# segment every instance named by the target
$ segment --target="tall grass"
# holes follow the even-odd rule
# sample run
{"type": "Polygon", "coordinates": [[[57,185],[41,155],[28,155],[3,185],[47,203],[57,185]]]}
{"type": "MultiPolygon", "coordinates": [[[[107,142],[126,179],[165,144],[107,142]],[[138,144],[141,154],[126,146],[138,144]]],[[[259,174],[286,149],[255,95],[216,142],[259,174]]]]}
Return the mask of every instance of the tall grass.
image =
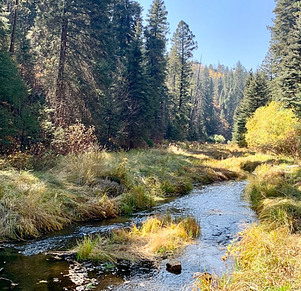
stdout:
{"type": "Polygon", "coordinates": [[[142,258],[152,260],[163,255],[171,255],[180,250],[188,244],[192,243],[193,239],[197,237],[200,232],[200,228],[196,220],[192,218],[186,218],[175,220],[169,216],[167,217],[150,217],[138,228],[135,224],[130,230],[125,230],[125,229],[114,231],[109,239],[105,240],[99,237],[92,239],[88,237],[78,244],[77,250],[79,259],[88,259],[101,261],[103,262],[115,259],[138,260],[142,258]]]}
{"type": "MultiPolygon", "coordinates": [[[[51,161],[52,168],[42,171],[31,170],[21,171],[12,167],[12,160],[22,160],[10,157],[9,161],[1,160],[0,185],[0,212],[6,213],[0,217],[3,227],[0,231],[0,240],[7,239],[18,239],[28,237],[36,237],[46,232],[60,229],[74,221],[82,221],[92,219],[101,219],[152,207],[159,201],[171,195],[183,195],[192,190],[192,185],[197,182],[205,184],[217,181],[232,179],[242,175],[243,170],[241,164],[254,160],[259,161],[261,157],[254,158],[252,153],[248,153],[244,150],[240,152],[237,148],[222,146],[195,145],[182,144],[148,150],[134,150],[127,152],[112,152],[98,151],[67,155],[51,161]],[[240,160],[238,167],[227,168],[234,164],[235,158],[240,160]]],[[[37,169],[34,164],[31,169],[37,169]]],[[[269,158],[265,157],[265,161],[269,158]]]]}
{"type": "Polygon", "coordinates": [[[236,259],[237,265],[237,269],[231,277],[231,280],[227,287],[227,290],[300,290],[301,286],[301,236],[291,234],[289,229],[285,227],[272,230],[265,225],[261,225],[250,228],[243,233],[241,241],[230,248],[230,252],[236,259]]]}
{"type": "Polygon", "coordinates": [[[51,183],[48,174],[43,175],[25,171],[8,170],[6,171],[0,171],[1,196],[0,199],[0,212],[4,214],[0,216],[1,226],[0,239],[20,239],[28,237],[37,237],[43,233],[61,229],[72,222],[82,220],[94,218],[103,218],[117,215],[116,207],[107,199],[103,195],[99,197],[91,197],[91,194],[85,189],[81,192],[73,191],[65,187],[59,183],[55,184],[51,183]]]}
{"type": "Polygon", "coordinates": [[[258,167],[255,172],[255,176],[251,180],[246,191],[250,198],[253,208],[258,213],[259,217],[262,221],[267,221],[271,226],[275,227],[284,226],[288,227],[293,231],[301,231],[301,190],[298,184],[301,178],[301,172],[299,166],[288,166],[284,164],[275,166],[265,164],[258,167]]]}

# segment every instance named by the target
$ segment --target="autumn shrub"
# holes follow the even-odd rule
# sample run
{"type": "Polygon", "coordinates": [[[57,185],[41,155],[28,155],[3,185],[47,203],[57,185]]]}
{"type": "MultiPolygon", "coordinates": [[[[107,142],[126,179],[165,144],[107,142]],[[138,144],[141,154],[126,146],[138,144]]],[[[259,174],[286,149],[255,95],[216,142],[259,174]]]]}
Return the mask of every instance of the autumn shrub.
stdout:
{"type": "Polygon", "coordinates": [[[247,131],[246,136],[245,136],[248,146],[264,152],[269,151],[279,154],[290,154],[295,155],[300,153],[300,141],[301,133],[298,127],[299,120],[292,109],[284,108],[281,103],[272,101],[269,105],[257,109],[253,116],[248,120],[246,125],[247,131]]]}
{"type": "Polygon", "coordinates": [[[48,140],[50,147],[50,149],[59,155],[65,155],[69,153],[82,153],[86,151],[91,151],[98,147],[97,142],[97,138],[94,132],[95,130],[94,126],[87,127],[79,121],[71,125],[65,127],[59,126],[55,126],[50,122],[44,122],[42,126],[46,142],[48,140]]]}
{"type": "Polygon", "coordinates": [[[58,154],[43,143],[41,142],[37,143],[31,147],[30,152],[30,153],[32,157],[32,165],[34,170],[41,171],[46,171],[56,166],[58,161],[58,154]]]}
{"type": "Polygon", "coordinates": [[[224,136],[222,135],[214,135],[209,137],[209,142],[212,142],[216,144],[221,144],[225,143],[226,140],[224,136]]]}
{"type": "Polygon", "coordinates": [[[8,155],[6,160],[7,164],[14,168],[18,170],[26,170],[32,169],[33,165],[32,160],[33,156],[30,154],[25,152],[17,151],[8,155]]]}

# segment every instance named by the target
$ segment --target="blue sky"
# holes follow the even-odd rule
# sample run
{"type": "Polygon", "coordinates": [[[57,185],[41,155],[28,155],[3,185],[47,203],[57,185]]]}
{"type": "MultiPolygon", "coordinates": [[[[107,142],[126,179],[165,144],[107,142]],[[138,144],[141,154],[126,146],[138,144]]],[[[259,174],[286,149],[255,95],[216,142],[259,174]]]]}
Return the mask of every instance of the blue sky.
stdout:
{"type": "MultiPolygon", "coordinates": [[[[194,52],[194,59],[198,60],[202,59],[202,63],[215,65],[220,63],[233,68],[239,60],[248,69],[256,69],[262,62],[268,50],[270,37],[270,31],[266,28],[272,24],[273,12],[275,5],[274,0],[165,0],[165,4],[167,8],[171,35],[173,34],[180,20],[184,20],[188,24],[195,35],[198,43],[198,50],[194,52]]],[[[144,18],[151,5],[152,0],[138,0],[144,9],[144,18]]]]}

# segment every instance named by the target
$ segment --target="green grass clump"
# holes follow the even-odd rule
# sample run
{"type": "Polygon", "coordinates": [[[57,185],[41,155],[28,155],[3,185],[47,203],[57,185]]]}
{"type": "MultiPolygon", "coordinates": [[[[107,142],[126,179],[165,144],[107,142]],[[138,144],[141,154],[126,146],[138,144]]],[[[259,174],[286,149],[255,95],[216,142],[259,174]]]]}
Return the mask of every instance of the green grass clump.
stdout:
{"type": "Polygon", "coordinates": [[[299,166],[276,165],[276,166],[264,164],[256,168],[255,175],[251,180],[246,190],[246,191],[250,198],[252,206],[257,213],[262,221],[268,221],[273,227],[285,226],[290,227],[294,231],[301,231],[301,223],[300,219],[301,215],[301,191],[299,184],[298,184],[301,179],[301,172],[299,166]]]}
{"type": "Polygon", "coordinates": [[[93,238],[90,236],[86,236],[82,241],[78,243],[77,252],[77,260],[81,261],[90,259],[89,260],[101,262],[108,262],[115,263],[116,261],[116,257],[111,253],[104,251],[103,249],[106,243],[106,240],[99,236],[95,237],[97,238],[93,238]]]}

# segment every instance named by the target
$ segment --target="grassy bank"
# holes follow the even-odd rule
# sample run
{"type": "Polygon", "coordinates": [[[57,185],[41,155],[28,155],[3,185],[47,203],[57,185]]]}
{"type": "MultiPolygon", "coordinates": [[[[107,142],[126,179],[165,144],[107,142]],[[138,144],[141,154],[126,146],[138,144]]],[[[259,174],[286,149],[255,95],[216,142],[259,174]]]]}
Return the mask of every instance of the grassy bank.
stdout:
{"type": "Polygon", "coordinates": [[[249,197],[253,208],[259,216],[259,224],[254,226],[240,234],[237,242],[235,242],[230,246],[228,255],[235,259],[236,267],[231,276],[225,276],[222,278],[214,278],[209,284],[200,278],[197,281],[197,285],[200,290],[274,290],[282,291],[285,290],[301,290],[301,186],[301,168],[298,160],[293,161],[293,158],[282,158],[272,163],[268,162],[260,165],[256,168],[253,175],[249,177],[249,184],[245,192],[249,197]]]}
{"type": "Polygon", "coordinates": [[[192,218],[185,218],[178,220],[174,220],[170,217],[150,217],[138,228],[135,224],[130,230],[118,230],[113,232],[108,238],[96,237],[97,238],[86,237],[77,247],[78,260],[90,260],[100,262],[110,262],[115,263],[120,259],[133,262],[142,260],[147,260],[152,261],[167,255],[171,256],[193,241],[200,233],[200,228],[197,222],[192,218]]]}
{"type": "Polygon", "coordinates": [[[194,183],[208,184],[213,182],[245,177],[256,165],[269,161],[274,161],[275,157],[259,155],[232,146],[218,145],[182,144],[147,150],[134,150],[127,152],[89,152],[81,154],[41,160],[25,155],[9,157],[0,161],[0,222],[2,226],[0,230],[0,240],[20,239],[38,236],[46,232],[60,229],[73,222],[112,217],[151,207],[168,196],[183,195],[190,191],[194,183]]]}

